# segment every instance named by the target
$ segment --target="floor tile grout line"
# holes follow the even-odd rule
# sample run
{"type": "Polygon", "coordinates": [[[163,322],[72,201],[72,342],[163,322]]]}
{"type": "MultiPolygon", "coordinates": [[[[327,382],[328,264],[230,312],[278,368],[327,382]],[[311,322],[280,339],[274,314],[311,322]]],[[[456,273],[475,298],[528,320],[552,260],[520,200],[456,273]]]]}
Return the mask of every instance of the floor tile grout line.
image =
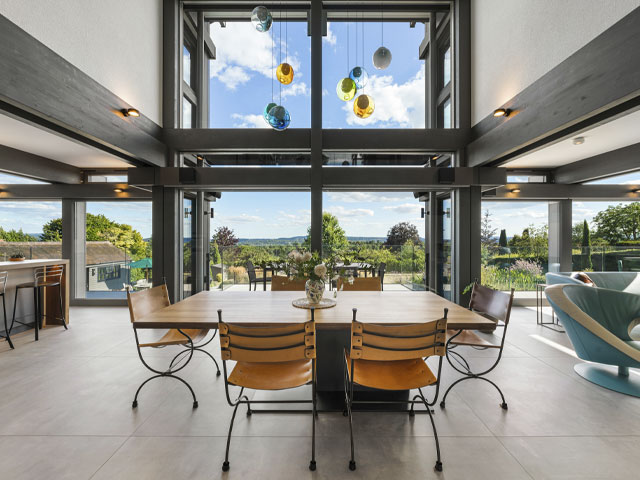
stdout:
{"type": "Polygon", "coordinates": [[[90,477],[88,477],[88,480],[90,480],[95,477],[96,474],[115,456],[129,440],[132,437],[128,437],[124,438],[123,442],[119,445],[105,461],[96,469],[90,477]]]}
{"type": "Polygon", "coordinates": [[[502,438],[498,436],[495,437],[507,454],[513,458],[527,475],[533,480],[535,480],[535,476],[522,464],[519,460],[507,447],[502,440],[502,438]]]}

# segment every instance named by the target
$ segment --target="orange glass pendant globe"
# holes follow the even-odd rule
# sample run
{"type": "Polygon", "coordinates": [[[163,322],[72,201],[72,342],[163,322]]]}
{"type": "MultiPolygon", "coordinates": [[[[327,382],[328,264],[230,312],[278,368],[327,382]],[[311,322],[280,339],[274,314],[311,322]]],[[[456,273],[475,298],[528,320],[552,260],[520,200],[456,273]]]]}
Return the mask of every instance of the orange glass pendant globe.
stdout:
{"type": "Polygon", "coordinates": [[[365,94],[361,94],[355,99],[353,108],[356,116],[360,118],[368,118],[374,112],[375,106],[373,98],[365,94]]]}
{"type": "Polygon", "coordinates": [[[288,84],[292,83],[294,76],[294,71],[290,64],[286,63],[282,63],[277,67],[276,74],[278,81],[283,84],[288,84]]]}

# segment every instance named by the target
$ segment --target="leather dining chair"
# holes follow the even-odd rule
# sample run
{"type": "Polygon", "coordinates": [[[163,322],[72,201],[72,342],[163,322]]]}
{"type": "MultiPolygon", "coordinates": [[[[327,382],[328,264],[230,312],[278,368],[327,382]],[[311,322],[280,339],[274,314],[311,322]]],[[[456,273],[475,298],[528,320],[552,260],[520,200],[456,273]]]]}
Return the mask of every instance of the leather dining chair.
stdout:
{"type": "Polygon", "coordinates": [[[273,276],[271,280],[271,291],[305,291],[305,287],[306,279],[291,279],[287,277],[283,276],[273,276]]]}
{"type": "Polygon", "coordinates": [[[359,277],[353,278],[353,283],[345,281],[342,277],[338,279],[337,288],[339,292],[340,290],[347,291],[382,291],[382,285],[380,277],[367,277],[361,278],[359,277]]]}

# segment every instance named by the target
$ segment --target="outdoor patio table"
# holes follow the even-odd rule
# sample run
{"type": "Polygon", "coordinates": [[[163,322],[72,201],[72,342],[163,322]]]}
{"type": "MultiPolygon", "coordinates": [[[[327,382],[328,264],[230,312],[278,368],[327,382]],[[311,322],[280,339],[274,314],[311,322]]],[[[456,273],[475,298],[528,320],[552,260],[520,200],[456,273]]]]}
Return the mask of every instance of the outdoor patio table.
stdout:
{"type": "MultiPolygon", "coordinates": [[[[315,316],[317,335],[317,367],[319,400],[338,405],[335,409],[339,409],[344,399],[343,388],[343,349],[349,347],[352,318],[352,308],[358,308],[358,321],[382,324],[415,324],[442,318],[444,308],[448,308],[448,328],[454,330],[490,328],[494,325],[492,321],[430,292],[422,291],[363,292],[350,291],[338,293],[336,307],[325,309],[316,309],[315,316]]],[[[218,328],[217,310],[222,309],[223,320],[227,323],[259,326],[309,321],[310,310],[293,307],[292,300],[304,296],[304,292],[270,291],[263,292],[203,291],[182,301],[157,311],[134,322],[132,327],[139,329],[204,329],[218,328]]],[[[385,392],[375,392],[383,398],[385,392]]]]}

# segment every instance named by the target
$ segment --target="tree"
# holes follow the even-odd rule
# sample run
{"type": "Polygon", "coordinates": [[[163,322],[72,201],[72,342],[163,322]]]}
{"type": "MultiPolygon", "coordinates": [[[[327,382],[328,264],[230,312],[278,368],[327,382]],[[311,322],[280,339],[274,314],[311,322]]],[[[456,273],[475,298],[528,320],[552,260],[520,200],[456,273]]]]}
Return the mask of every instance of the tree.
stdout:
{"type": "Polygon", "coordinates": [[[5,230],[0,226],[0,239],[9,242],[33,242],[37,241],[37,238],[23,232],[22,229],[17,230],[17,231],[13,229],[9,230],[5,230]]]}
{"type": "MultiPolygon", "coordinates": [[[[349,243],[345,232],[339,224],[337,217],[327,212],[323,212],[322,223],[322,246],[324,254],[329,254],[340,251],[348,247],[349,243]]],[[[311,248],[311,227],[308,227],[307,234],[303,244],[304,248],[309,249],[311,248]]]]}
{"type": "Polygon", "coordinates": [[[496,241],[495,236],[497,229],[492,228],[491,219],[491,215],[488,209],[486,209],[482,217],[481,224],[481,244],[486,247],[490,247],[495,245],[496,241]]]}
{"type": "Polygon", "coordinates": [[[221,258],[217,242],[214,241],[213,244],[212,248],[211,261],[214,265],[218,264],[221,262],[221,258]]]}
{"type": "Polygon", "coordinates": [[[41,237],[41,241],[49,242],[58,241],[62,241],[62,221],[61,217],[56,219],[53,219],[42,226],[43,234],[41,237]]]}
{"type": "Polygon", "coordinates": [[[604,211],[599,212],[594,218],[593,221],[597,229],[596,233],[598,237],[604,239],[610,244],[616,244],[623,241],[627,241],[631,240],[635,241],[640,239],[640,202],[633,202],[626,205],[620,204],[614,206],[610,206],[604,211]]]}
{"type": "Polygon", "coordinates": [[[419,244],[420,240],[417,228],[416,226],[408,222],[402,222],[395,225],[388,231],[387,238],[385,245],[391,247],[396,247],[405,245],[408,241],[414,244],[419,244]]]}
{"type": "Polygon", "coordinates": [[[229,247],[234,246],[238,243],[238,239],[235,236],[233,230],[232,230],[225,226],[217,227],[212,239],[218,246],[223,247],[229,247]]]}
{"type": "Polygon", "coordinates": [[[506,233],[506,229],[502,229],[500,232],[500,236],[499,238],[498,245],[501,247],[507,247],[507,242],[508,242],[506,233]]]}
{"type": "Polygon", "coordinates": [[[593,265],[591,259],[591,240],[588,222],[584,219],[583,225],[582,234],[583,232],[581,245],[582,249],[582,262],[581,262],[583,270],[593,270],[593,265]]]}

